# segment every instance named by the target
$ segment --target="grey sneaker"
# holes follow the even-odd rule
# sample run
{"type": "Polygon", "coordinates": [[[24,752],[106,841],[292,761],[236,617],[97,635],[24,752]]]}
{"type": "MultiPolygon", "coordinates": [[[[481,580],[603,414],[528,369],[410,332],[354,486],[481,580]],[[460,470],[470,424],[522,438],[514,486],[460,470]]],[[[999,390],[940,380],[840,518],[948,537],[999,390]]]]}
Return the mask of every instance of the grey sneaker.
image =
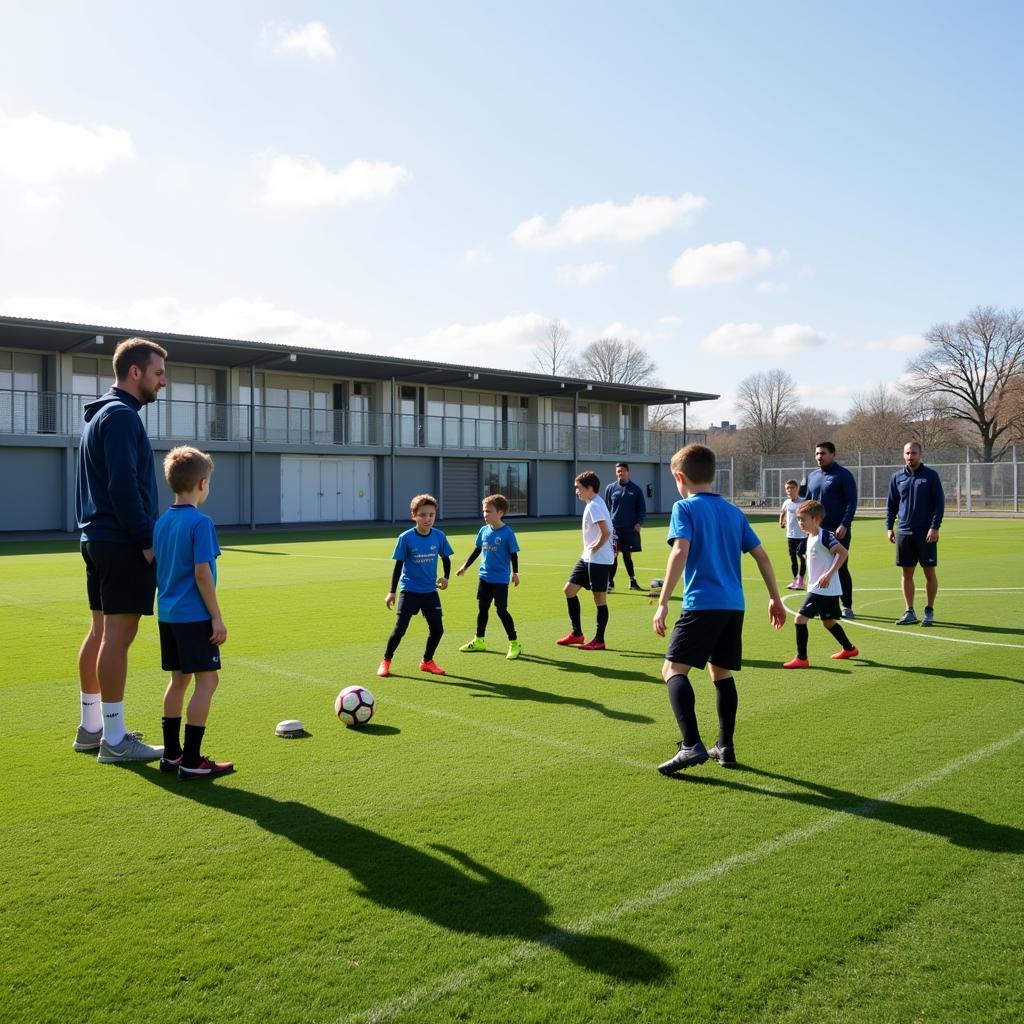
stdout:
{"type": "Polygon", "coordinates": [[[930,608],[925,608],[921,625],[927,627],[934,626],[935,621],[934,616],[934,610],[930,608]]]}
{"type": "Polygon", "coordinates": [[[917,624],[919,620],[912,609],[907,609],[899,619],[895,621],[895,624],[900,626],[917,624]]]}
{"type": "Polygon", "coordinates": [[[737,764],[733,746],[720,746],[716,743],[708,752],[710,758],[716,760],[724,767],[735,767],[737,764]]]}
{"type": "Polygon", "coordinates": [[[845,620],[854,620],[856,617],[852,608],[853,607],[844,607],[842,610],[842,618],[845,620]]]}
{"type": "Polygon", "coordinates": [[[709,755],[703,743],[699,741],[693,747],[687,747],[680,743],[678,753],[671,759],[658,766],[658,771],[664,775],[671,775],[686,768],[704,763],[708,760],[709,755]]]}
{"type": "Polygon", "coordinates": [[[141,741],[136,733],[128,733],[122,743],[116,746],[108,744],[106,740],[101,740],[97,762],[102,764],[145,762],[159,759],[163,753],[163,746],[151,746],[141,741]]]}
{"type": "Polygon", "coordinates": [[[100,747],[102,738],[102,728],[94,732],[90,732],[80,725],[77,730],[76,736],[72,746],[73,750],[80,752],[96,751],[100,747]]]}

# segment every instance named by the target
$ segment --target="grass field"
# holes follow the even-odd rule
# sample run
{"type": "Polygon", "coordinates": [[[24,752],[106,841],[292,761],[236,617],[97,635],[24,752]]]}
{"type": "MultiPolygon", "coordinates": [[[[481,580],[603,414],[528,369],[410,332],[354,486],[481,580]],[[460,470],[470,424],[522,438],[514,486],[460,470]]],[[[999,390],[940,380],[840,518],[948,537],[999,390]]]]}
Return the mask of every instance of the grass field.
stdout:
{"type": "MultiPolygon", "coordinates": [[[[673,781],[655,773],[678,737],[658,672],[665,643],[652,633],[646,596],[614,593],[605,654],[554,647],[568,626],[560,587],[579,550],[576,527],[522,526],[522,585],[509,602],[527,653],[508,663],[501,626],[492,615],[488,654],[458,654],[475,629],[475,567],[443,596],[447,631],[437,658],[450,674],[437,680],[416,671],[426,626],[415,619],[385,682],[373,675],[394,618],[384,607],[394,532],[221,536],[220,596],[230,634],[206,748],[239,768],[218,782],[181,784],[151,765],[109,768],[69,749],[78,720],[76,651],[86,626],[83,565],[73,545],[0,546],[0,642],[3,654],[0,1020],[6,1023],[59,1021],[193,1024],[383,1021],[984,1022],[1024,1020],[1021,937],[1024,932],[1024,522],[948,520],[943,530],[936,629],[893,627],[903,603],[880,520],[858,525],[851,559],[859,618],[848,630],[863,657],[832,663],[833,639],[812,622],[809,672],[779,668],[794,652],[793,623],[773,633],[753,561],[744,561],[749,593],[734,772],[710,762],[673,781]],[[368,729],[347,731],[332,715],[336,691],[352,682],[370,685],[379,711],[368,729]],[[273,737],[275,723],[301,717],[312,737],[291,742],[273,737]]],[[[157,743],[162,685],[154,622],[146,620],[132,653],[126,720],[157,743]]],[[[784,536],[767,517],[754,521],[784,583],[789,579],[784,536]]],[[[663,526],[649,528],[640,578],[663,575],[663,526]]],[[[704,739],[716,733],[712,684],[694,672],[704,739]]],[[[458,560],[468,552],[476,527],[449,530],[458,560]]],[[[594,606],[584,593],[584,628],[590,635],[594,606]]]]}

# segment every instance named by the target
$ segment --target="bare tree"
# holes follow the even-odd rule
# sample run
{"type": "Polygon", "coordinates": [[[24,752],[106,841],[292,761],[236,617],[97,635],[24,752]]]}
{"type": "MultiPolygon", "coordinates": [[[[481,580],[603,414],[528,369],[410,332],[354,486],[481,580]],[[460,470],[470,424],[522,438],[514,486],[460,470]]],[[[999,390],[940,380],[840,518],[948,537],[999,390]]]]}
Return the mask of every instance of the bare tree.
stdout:
{"type": "Polygon", "coordinates": [[[764,372],[753,374],[743,379],[737,387],[736,404],[741,414],[742,425],[749,429],[755,453],[765,455],[781,452],[789,438],[789,428],[797,408],[797,389],[795,381],[786,371],[775,369],[764,372]]]}
{"type": "MultiPolygon", "coordinates": [[[[948,402],[936,401],[931,397],[910,395],[906,403],[909,429],[907,440],[916,440],[921,444],[927,454],[928,450],[960,448],[966,443],[965,433],[968,427],[964,422],[951,416],[948,402]]],[[[1024,429],[1024,417],[1020,426],[1024,429]]]]}
{"type": "Polygon", "coordinates": [[[584,348],[579,357],[572,362],[571,369],[574,375],[582,378],[610,383],[632,385],[648,385],[657,383],[656,376],[657,366],[651,357],[635,341],[609,337],[596,340],[584,348]]]}
{"type": "MultiPolygon", "coordinates": [[[[682,404],[659,404],[648,408],[648,429],[658,431],[679,431],[683,429],[682,404]]],[[[694,424],[688,424],[693,430],[694,424]]]]}
{"type": "Polygon", "coordinates": [[[884,384],[879,384],[870,390],[856,394],[853,399],[846,423],[839,429],[840,442],[844,450],[857,450],[884,453],[890,453],[900,450],[909,435],[909,404],[903,396],[891,390],[884,384]]]}
{"type": "Polygon", "coordinates": [[[831,436],[835,432],[836,416],[828,410],[812,407],[798,407],[792,415],[789,425],[789,438],[793,452],[811,452],[819,442],[831,436]]]}
{"type": "Polygon", "coordinates": [[[544,337],[536,346],[533,355],[534,365],[540,372],[554,376],[560,376],[570,373],[573,354],[569,332],[558,318],[551,320],[546,330],[544,337]]]}
{"type": "Polygon", "coordinates": [[[916,398],[946,400],[951,417],[972,425],[977,431],[983,460],[988,461],[1005,451],[1007,444],[999,441],[1009,431],[1011,437],[1024,417],[1024,408],[1013,400],[1024,368],[1024,311],[1017,309],[1004,311],[991,306],[978,306],[958,323],[944,323],[933,326],[925,334],[927,346],[921,357],[908,365],[908,392],[916,398]]]}

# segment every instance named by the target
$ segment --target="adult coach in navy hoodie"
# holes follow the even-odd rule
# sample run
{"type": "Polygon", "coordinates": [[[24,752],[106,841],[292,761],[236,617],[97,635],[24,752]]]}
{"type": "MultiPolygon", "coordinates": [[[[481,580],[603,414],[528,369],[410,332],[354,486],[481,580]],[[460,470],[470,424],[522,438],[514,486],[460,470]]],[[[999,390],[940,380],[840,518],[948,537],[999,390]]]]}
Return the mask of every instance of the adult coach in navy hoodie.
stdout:
{"type": "MultiPolygon", "coordinates": [[[[835,446],[831,441],[818,443],[815,449],[815,459],[819,468],[809,474],[798,492],[802,499],[819,501],[825,508],[824,528],[832,532],[842,545],[849,550],[852,539],[852,521],[855,516],[858,496],[856,482],[852,474],[835,460],[835,446]]],[[[848,558],[840,568],[838,574],[842,592],[842,615],[844,619],[854,619],[852,582],[848,558]]]]}
{"type": "Polygon", "coordinates": [[[616,544],[615,561],[612,566],[609,581],[609,590],[613,589],[620,552],[630,580],[630,590],[642,590],[636,579],[632,553],[641,551],[641,529],[646,516],[646,504],[642,489],[630,480],[628,463],[618,462],[615,467],[616,481],[606,487],[604,498],[612,518],[616,544]]]}
{"type": "Polygon", "coordinates": [[[142,615],[152,615],[156,585],[152,535],[159,508],[153,451],[138,410],[154,401],[166,383],[165,368],[166,350],[150,341],[135,337],[119,344],[113,356],[115,383],[106,394],[85,406],[85,425],[79,449],[76,488],[76,507],[92,622],[79,654],[82,719],[72,748],[79,751],[98,750],[99,763],[150,761],[161,757],[163,747],[149,746],[125,729],[123,705],[128,655],[142,615]]]}

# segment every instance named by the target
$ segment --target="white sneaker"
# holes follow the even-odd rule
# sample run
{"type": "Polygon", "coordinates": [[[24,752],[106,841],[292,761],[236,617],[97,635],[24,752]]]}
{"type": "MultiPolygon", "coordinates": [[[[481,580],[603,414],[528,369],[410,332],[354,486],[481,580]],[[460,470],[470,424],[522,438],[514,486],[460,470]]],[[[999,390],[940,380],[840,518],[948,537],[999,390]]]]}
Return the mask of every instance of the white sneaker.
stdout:
{"type": "Polygon", "coordinates": [[[113,763],[124,763],[145,762],[157,760],[163,755],[163,746],[155,747],[142,742],[136,734],[128,733],[119,745],[111,745],[105,739],[101,741],[97,761],[104,764],[113,763]]]}

